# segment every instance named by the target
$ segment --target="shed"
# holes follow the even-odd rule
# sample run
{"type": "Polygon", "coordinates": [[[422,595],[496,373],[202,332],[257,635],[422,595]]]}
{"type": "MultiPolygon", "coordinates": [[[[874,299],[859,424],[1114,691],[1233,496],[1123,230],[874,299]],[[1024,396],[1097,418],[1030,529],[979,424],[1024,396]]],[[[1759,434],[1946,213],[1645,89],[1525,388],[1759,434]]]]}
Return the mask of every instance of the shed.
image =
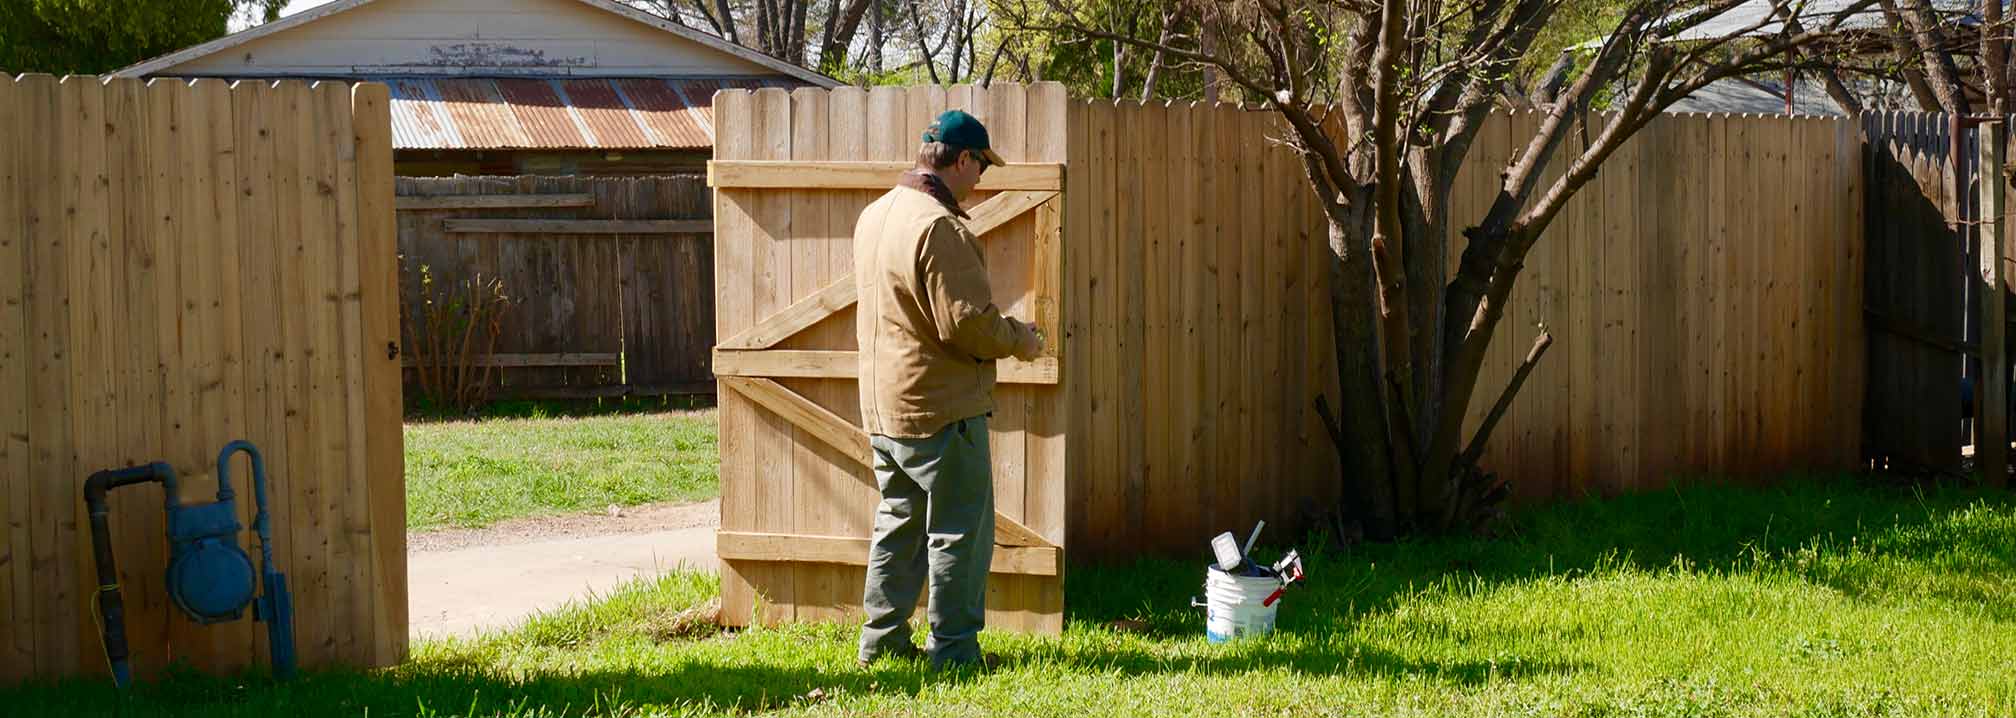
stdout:
{"type": "Polygon", "coordinates": [[[297,14],[125,68],[118,76],[139,77],[377,81],[391,86],[397,173],[410,176],[547,174],[628,175],[699,171],[712,152],[712,93],[723,88],[838,86],[834,79],[610,0],[337,0],[297,14]]]}

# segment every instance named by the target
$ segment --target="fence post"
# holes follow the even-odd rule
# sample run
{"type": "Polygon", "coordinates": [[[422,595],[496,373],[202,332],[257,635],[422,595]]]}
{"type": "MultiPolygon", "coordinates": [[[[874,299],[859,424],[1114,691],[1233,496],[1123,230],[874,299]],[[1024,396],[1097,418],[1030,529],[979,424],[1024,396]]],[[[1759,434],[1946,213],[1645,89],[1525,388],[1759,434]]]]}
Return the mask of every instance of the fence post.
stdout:
{"type": "Polygon", "coordinates": [[[1979,410],[1976,415],[1980,425],[1976,443],[1976,458],[1987,486],[1999,488],[2006,486],[2009,442],[2008,427],[2008,365],[2006,357],[2006,301],[2002,241],[2003,235],[2006,137],[2003,122],[1990,122],[1980,125],[1980,161],[1978,165],[1980,194],[1979,233],[1981,326],[1982,386],[1977,395],[1979,410]]]}

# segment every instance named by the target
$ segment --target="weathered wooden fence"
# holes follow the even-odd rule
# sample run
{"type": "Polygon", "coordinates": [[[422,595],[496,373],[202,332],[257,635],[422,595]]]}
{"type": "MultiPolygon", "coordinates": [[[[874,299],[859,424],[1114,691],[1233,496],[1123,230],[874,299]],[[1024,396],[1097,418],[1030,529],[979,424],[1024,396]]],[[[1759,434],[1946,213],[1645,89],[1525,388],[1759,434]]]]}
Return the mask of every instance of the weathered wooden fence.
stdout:
{"type": "MultiPolygon", "coordinates": [[[[81,486],[91,472],[161,460],[179,471],[184,501],[209,501],[217,453],[229,440],[248,439],[261,448],[271,482],[277,560],[290,577],[300,655],[304,666],[383,666],[405,658],[407,637],[403,472],[397,364],[386,350],[397,341],[390,124],[384,85],[140,81],[32,75],[0,81],[0,478],[0,681],[104,672],[106,665],[92,614],[97,585],[81,486]]],[[[245,621],[200,628],[172,608],[165,592],[165,523],[159,489],[144,487],[113,492],[111,521],[136,671],[147,676],[180,659],[205,669],[227,670],[266,662],[264,628],[245,621]]],[[[250,525],[249,467],[235,469],[242,522],[250,525]]]]}
{"type": "MultiPolygon", "coordinates": [[[[1866,142],[1866,233],[1868,257],[1865,304],[1869,326],[1869,377],[1865,412],[1864,453],[1880,468],[1959,471],[1962,445],[1970,441],[1963,430],[1962,377],[1979,377],[1978,287],[1967,279],[1979,256],[1972,234],[1957,235],[1950,220],[1959,209],[1954,201],[1954,140],[1949,119],[1940,114],[1891,112],[1866,115],[1862,121],[1866,142]]],[[[1979,163],[1973,129],[1966,129],[1958,146],[1960,177],[1972,179],[1979,163]]],[[[1979,216],[1969,201],[1967,228],[1979,216]]]]}
{"type": "MultiPolygon", "coordinates": [[[[1055,85],[722,93],[715,103],[724,128],[715,166],[721,242],[716,369],[723,377],[724,590],[732,620],[744,620],[757,593],[780,620],[839,618],[855,605],[873,494],[853,390],[848,232],[856,215],[909,161],[921,126],[943,108],[966,108],[990,124],[1011,161],[1063,161],[1061,236],[999,228],[985,240],[999,300],[1013,315],[1038,317],[1052,301],[1063,331],[1053,388],[1047,371],[1007,362],[994,438],[997,495],[1007,512],[1072,559],[1136,556],[1142,549],[1201,554],[1208,536],[1262,519],[1291,531],[1305,506],[1321,509],[1337,496],[1337,458],[1310,406],[1319,393],[1339,404],[1327,309],[1328,263],[1322,220],[1270,114],[1222,107],[1059,102],[1055,85]],[[1055,293],[1040,283],[1048,252],[1057,256],[1055,293]]],[[[1839,120],[1681,115],[1660,118],[1607,163],[1531,254],[1483,376],[1473,424],[1505,382],[1542,322],[1558,340],[1491,442],[1484,461],[1529,500],[1657,488],[1670,480],[1850,468],[1857,458],[1863,379],[1861,151],[1856,126],[1839,120]]],[[[1452,209],[1459,222],[1480,218],[1502,168],[1538,125],[1528,113],[1491,117],[1459,182],[1452,209]]],[[[1017,192],[1044,191],[1045,165],[1011,165],[986,175],[994,190],[973,211],[988,222],[1053,200],[1006,205],[1017,192]]],[[[1008,627],[1052,629],[1054,604],[1026,604],[996,578],[1005,611],[1035,610],[1041,621],[1008,618],[1008,627]]],[[[1012,530],[996,540],[1026,551],[1012,530]]]]}
{"type": "Polygon", "coordinates": [[[709,355],[714,325],[712,218],[708,189],[699,177],[524,177],[399,178],[399,240],[407,318],[420,316],[420,266],[427,266],[438,290],[478,278],[499,279],[514,305],[506,312],[496,353],[483,359],[498,371],[495,398],[568,398],[713,392],[709,355]]]}

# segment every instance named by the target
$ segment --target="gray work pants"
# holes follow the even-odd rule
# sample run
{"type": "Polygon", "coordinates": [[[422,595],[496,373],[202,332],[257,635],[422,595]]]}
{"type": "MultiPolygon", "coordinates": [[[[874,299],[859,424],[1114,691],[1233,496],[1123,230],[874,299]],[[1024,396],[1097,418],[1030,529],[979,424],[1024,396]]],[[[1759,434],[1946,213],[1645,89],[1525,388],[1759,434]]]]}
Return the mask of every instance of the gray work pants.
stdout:
{"type": "Polygon", "coordinates": [[[916,440],[872,435],[875,474],[883,498],[876,512],[867,566],[864,605],[867,620],[861,638],[859,657],[866,662],[892,651],[906,654],[913,647],[909,622],[928,574],[930,593],[927,615],[932,631],[926,649],[934,667],[980,660],[977,636],[984,626],[984,606],[994,542],[994,503],[987,422],[984,416],[954,422],[930,437],[916,440]]]}

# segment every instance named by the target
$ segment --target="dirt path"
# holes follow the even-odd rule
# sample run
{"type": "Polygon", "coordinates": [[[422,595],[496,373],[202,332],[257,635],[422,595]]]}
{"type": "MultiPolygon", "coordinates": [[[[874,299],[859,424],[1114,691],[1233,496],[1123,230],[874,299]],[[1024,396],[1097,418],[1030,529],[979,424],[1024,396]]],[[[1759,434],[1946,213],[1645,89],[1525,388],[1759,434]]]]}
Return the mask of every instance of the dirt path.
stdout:
{"type": "Polygon", "coordinates": [[[635,506],[617,513],[558,516],[513,520],[482,529],[451,529],[409,535],[410,629],[414,637],[463,636],[514,626],[533,614],[601,594],[635,578],[654,575],[682,566],[712,570],[716,566],[714,534],[719,518],[718,500],[699,504],[635,506]]]}
{"type": "Polygon", "coordinates": [[[720,502],[716,500],[690,504],[653,504],[624,508],[614,515],[605,513],[569,514],[515,519],[479,529],[443,529],[410,534],[408,540],[409,553],[441,552],[480,546],[499,546],[555,539],[645,533],[700,527],[718,527],[720,502]]]}

